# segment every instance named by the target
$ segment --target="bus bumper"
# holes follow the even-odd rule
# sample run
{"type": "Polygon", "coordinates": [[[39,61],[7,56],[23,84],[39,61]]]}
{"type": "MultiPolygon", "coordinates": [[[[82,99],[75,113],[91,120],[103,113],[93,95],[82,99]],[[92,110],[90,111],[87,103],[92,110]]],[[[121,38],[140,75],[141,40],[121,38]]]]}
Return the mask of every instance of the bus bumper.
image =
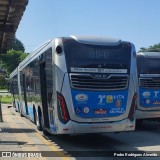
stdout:
{"type": "Polygon", "coordinates": [[[158,111],[144,110],[146,111],[140,110],[137,109],[136,112],[136,119],[142,119],[155,118],[160,118],[160,110],[158,111]]]}
{"type": "Polygon", "coordinates": [[[71,121],[66,124],[65,127],[59,127],[62,129],[57,132],[59,134],[75,134],[92,133],[98,133],[115,132],[120,132],[131,131],[135,130],[135,121],[132,122],[128,119],[123,119],[125,120],[115,122],[97,123],[80,123],[71,121]]]}

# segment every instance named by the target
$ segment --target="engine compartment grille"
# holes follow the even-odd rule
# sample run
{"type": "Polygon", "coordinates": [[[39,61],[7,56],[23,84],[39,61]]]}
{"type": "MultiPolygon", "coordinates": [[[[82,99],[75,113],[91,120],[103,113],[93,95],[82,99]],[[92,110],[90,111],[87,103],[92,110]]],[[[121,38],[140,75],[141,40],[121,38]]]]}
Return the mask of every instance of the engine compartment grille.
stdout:
{"type": "Polygon", "coordinates": [[[160,88],[160,78],[155,77],[157,78],[154,77],[152,78],[139,78],[139,83],[140,87],[145,88],[160,88]]]}
{"type": "Polygon", "coordinates": [[[128,82],[129,76],[127,75],[111,75],[107,78],[96,78],[89,74],[70,74],[70,80],[72,88],[88,90],[119,90],[126,89],[128,86],[128,82]]]}

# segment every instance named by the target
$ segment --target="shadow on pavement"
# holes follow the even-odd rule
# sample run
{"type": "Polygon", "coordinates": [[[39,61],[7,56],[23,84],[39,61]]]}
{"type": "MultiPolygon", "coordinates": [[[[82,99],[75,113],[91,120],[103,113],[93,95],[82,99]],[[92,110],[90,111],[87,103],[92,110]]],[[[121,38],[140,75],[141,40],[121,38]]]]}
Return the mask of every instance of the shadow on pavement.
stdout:
{"type": "Polygon", "coordinates": [[[19,141],[0,141],[0,145],[23,145],[28,143],[29,142],[19,141]]]}
{"type": "Polygon", "coordinates": [[[5,133],[3,132],[10,133],[32,133],[37,131],[35,129],[31,129],[25,128],[27,129],[23,128],[2,128],[2,132],[5,133]]]}

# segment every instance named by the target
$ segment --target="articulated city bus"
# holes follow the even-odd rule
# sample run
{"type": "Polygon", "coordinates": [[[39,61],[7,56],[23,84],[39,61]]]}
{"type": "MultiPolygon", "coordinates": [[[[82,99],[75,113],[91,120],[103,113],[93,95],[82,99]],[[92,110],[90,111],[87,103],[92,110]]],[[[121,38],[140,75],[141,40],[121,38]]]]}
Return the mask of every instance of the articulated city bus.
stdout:
{"type": "MultiPolygon", "coordinates": [[[[43,130],[45,133],[49,132],[52,134],[69,134],[92,133],[112,132],[131,131],[135,129],[135,118],[136,96],[136,54],[134,45],[132,43],[123,41],[116,39],[111,39],[95,37],[78,37],[73,36],[69,37],[61,37],[47,42],[28,56],[28,57],[18,65],[17,75],[19,94],[19,100],[17,101],[20,113],[35,122],[39,130],[43,130]]],[[[13,78],[13,74],[11,74],[11,82],[13,78]]]]}
{"type": "Polygon", "coordinates": [[[160,117],[160,52],[141,52],[137,53],[137,64],[138,76],[139,82],[137,88],[138,94],[136,116],[137,119],[142,122],[143,119],[158,118],[160,117]]]}

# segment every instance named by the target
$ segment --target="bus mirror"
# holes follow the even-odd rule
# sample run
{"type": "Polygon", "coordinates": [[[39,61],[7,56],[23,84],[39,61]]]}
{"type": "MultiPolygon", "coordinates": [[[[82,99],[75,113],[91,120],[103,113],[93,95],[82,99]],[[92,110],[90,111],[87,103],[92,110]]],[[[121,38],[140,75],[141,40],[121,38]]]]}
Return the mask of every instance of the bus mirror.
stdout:
{"type": "Polygon", "coordinates": [[[57,54],[60,55],[62,52],[62,47],[61,46],[57,46],[56,49],[57,54]]]}

